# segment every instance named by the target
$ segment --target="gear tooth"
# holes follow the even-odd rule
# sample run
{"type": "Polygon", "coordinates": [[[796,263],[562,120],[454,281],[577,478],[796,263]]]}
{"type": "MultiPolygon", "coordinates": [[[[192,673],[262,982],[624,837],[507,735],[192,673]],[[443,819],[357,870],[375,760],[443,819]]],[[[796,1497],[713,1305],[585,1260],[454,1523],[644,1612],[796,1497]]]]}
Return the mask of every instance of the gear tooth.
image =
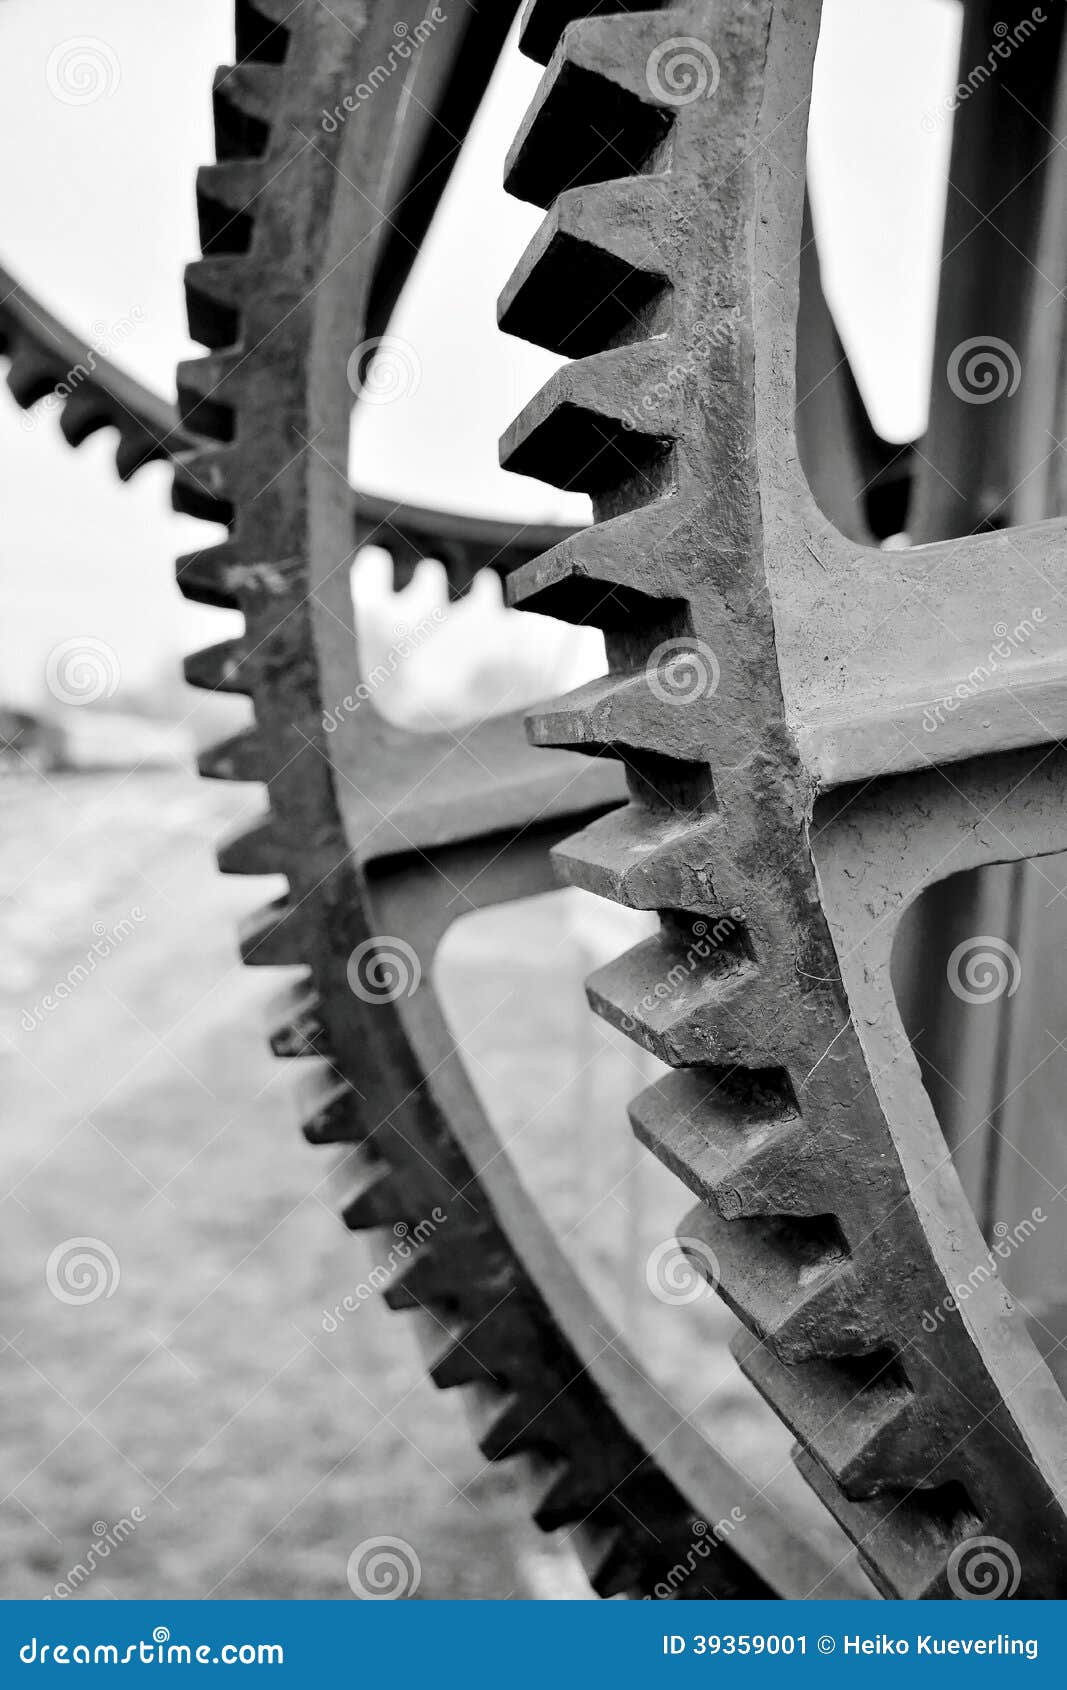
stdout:
{"type": "Polygon", "coordinates": [[[904,1600],[948,1599],[953,1594],[947,1584],[946,1569],[954,1547],[982,1531],[979,1519],[967,1509],[960,1487],[950,1483],[937,1492],[920,1491],[858,1501],[845,1498],[821,1463],[800,1447],[794,1451],[794,1461],[804,1479],[857,1546],[860,1562],[882,1596],[904,1600]]]}
{"type": "Polygon", "coordinates": [[[587,982],[587,996],[596,1013],[632,1037],[670,1067],[687,1067],[710,1061],[724,1067],[770,1067],[774,1062],[760,1034],[765,1021],[773,1028],[776,1017],[763,1000],[759,972],[744,954],[739,942],[726,942],[708,957],[697,956],[674,936],[661,932],[594,973],[587,982]]]}
{"type": "Polygon", "coordinates": [[[178,430],[174,430],[169,441],[159,439],[130,420],[112,417],[111,421],[119,428],[120,433],[116,453],[116,467],[120,480],[127,481],[146,464],[152,461],[165,461],[173,457],[174,449],[184,444],[184,437],[178,430]]]}
{"type": "Polygon", "coordinates": [[[397,1312],[430,1308],[439,1316],[448,1315],[460,1296],[462,1288],[457,1284],[446,1255],[435,1248],[432,1239],[419,1249],[382,1291],[387,1307],[397,1312]]]}
{"type": "Polygon", "coordinates": [[[281,1018],[274,1026],[269,1036],[270,1047],[276,1057],[286,1059],[311,1055],[324,1056],[327,1039],[318,998],[313,992],[306,992],[294,1001],[292,993],[288,994],[281,1012],[281,1018]]]}
{"type": "Polygon", "coordinates": [[[279,66],[251,61],[233,66],[223,66],[216,72],[213,90],[213,101],[216,153],[219,161],[263,159],[269,147],[271,122],[280,109],[284,72],[279,66]]]}
{"type": "Polygon", "coordinates": [[[650,911],[665,908],[680,899],[685,908],[707,911],[716,925],[740,919],[726,908],[716,889],[721,851],[718,816],[680,813],[667,809],[657,813],[633,802],[609,812],[553,848],[551,854],[558,877],[566,883],[634,909],[650,911]]]}
{"type": "Polygon", "coordinates": [[[67,442],[75,449],[94,433],[113,422],[110,409],[89,385],[81,384],[65,399],[59,418],[61,431],[67,442]]]}
{"type": "Polygon", "coordinates": [[[784,1366],[765,1345],[748,1340],[734,1345],[742,1370],[795,1435],[850,1498],[858,1500],[931,1484],[930,1433],[917,1416],[914,1396],[898,1362],[889,1351],[852,1361],[826,1362],[816,1361],[784,1366]]]}
{"type": "Polygon", "coordinates": [[[242,62],[252,61],[279,65],[284,61],[290,41],[290,29],[284,26],[292,19],[295,9],[290,0],[235,0],[235,46],[237,59],[242,62]]]}
{"type": "Polygon", "coordinates": [[[766,1341],[783,1363],[869,1354],[885,1344],[885,1332],[873,1321],[864,1291],[851,1264],[847,1245],[832,1216],[777,1216],[726,1221],[706,1204],[699,1204],[682,1220],[679,1243],[697,1270],[712,1281],[725,1302],[757,1337],[766,1341]]]}
{"type": "Polygon", "coordinates": [[[239,930],[239,947],[242,960],[248,966],[284,966],[299,965],[305,960],[306,946],[299,924],[299,912],[283,897],[242,919],[239,930]]]}
{"type": "Polygon", "coordinates": [[[240,353],[228,351],[185,361],[178,365],[177,380],[178,407],[182,423],[193,437],[226,443],[234,439],[242,358],[240,353]]]}
{"type": "Polygon", "coordinates": [[[199,689],[247,696],[251,694],[255,682],[246,642],[241,637],[220,642],[188,655],[184,660],[184,673],[187,684],[199,689]]]}
{"type": "Polygon", "coordinates": [[[226,255],[199,259],[188,264],[185,271],[185,286],[190,336],[212,350],[224,350],[237,344],[240,339],[240,310],[249,292],[248,260],[242,256],[226,255]]]}
{"type": "Polygon", "coordinates": [[[63,373],[58,369],[54,358],[28,343],[16,344],[7,374],[7,383],[12,394],[21,408],[28,409],[53,392],[63,373]]]}
{"type": "Polygon", "coordinates": [[[232,609],[240,608],[236,589],[230,585],[231,572],[240,568],[240,559],[227,541],[178,558],[177,567],[178,585],[183,595],[190,600],[217,608],[232,609]]]}
{"type": "Polygon", "coordinates": [[[263,166],[258,162],[231,162],[202,166],[197,174],[196,193],[201,251],[206,256],[249,253],[254,233],[254,206],[263,187],[263,166]]]}
{"type": "Polygon", "coordinates": [[[533,103],[510,150],[505,168],[505,188],[516,197],[547,207],[563,190],[636,174],[652,160],[670,130],[675,112],[657,97],[644,67],[663,34],[663,20],[647,13],[628,18],[585,18],[572,23],[555,51],[533,103]]]}
{"type": "Polygon", "coordinates": [[[428,1367],[429,1375],[435,1385],[442,1389],[470,1386],[489,1386],[497,1383],[491,1368],[481,1359],[477,1349],[477,1328],[469,1325],[453,1336],[428,1367]]]}
{"type": "Polygon", "coordinates": [[[660,681],[661,669],[644,668],[634,671],[617,671],[592,681],[557,700],[546,703],[527,718],[528,737],[534,745],[595,753],[614,753],[617,748],[640,748],[641,752],[699,766],[707,760],[708,725],[699,712],[679,708],[666,683],[660,681]]]}
{"type": "Polygon", "coordinates": [[[174,459],[173,508],[184,514],[204,520],[227,524],[233,520],[233,503],[230,494],[233,458],[232,449],[213,444],[179,455],[174,459]]]}
{"type": "Polygon", "coordinates": [[[550,1532],[586,1519],[603,1498],[592,1476],[585,1474],[569,1461],[563,1461],[554,1468],[545,1487],[532,1509],[533,1522],[543,1531],[550,1532]]]}
{"type": "Polygon", "coordinates": [[[505,584],[508,604],[581,625],[591,625],[607,631],[645,631],[670,618],[684,596],[685,584],[675,577],[663,546],[665,504],[670,502],[672,518],[678,511],[677,495],[666,501],[657,501],[577,532],[510,573],[505,584]]]}
{"type": "Polygon", "coordinates": [[[502,1401],[499,1393],[493,1392],[487,1407],[483,1405],[483,1413],[476,1416],[476,1433],[478,1445],[487,1461],[494,1462],[544,1449],[544,1440],[538,1429],[538,1416],[531,1416],[520,1394],[513,1391],[504,1395],[502,1401]]]}
{"type": "Polygon", "coordinates": [[[566,27],[580,18],[602,14],[637,10],[653,11],[661,0],[526,0],[520,24],[519,49],[528,57],[544,65],[549,62],[566,27]]]}
{"type": "Polygon", "coordinates": [[[661,267],[664,245],[658,215],[670,189],[669,177],[612,182],[565,193],[556,201],[503,291],[498,308],[499,327],[505,332],[533,342],[566,357],[577,357],[646,337],[658,324],[653,308],[669,294],[670,284],[661,267]]]}
{"type": "Polygon", "coordinates": [[[241,826],[220,843],[217,852],[218,867],[222,873],[244,875],[272,875],[284,872],[284,858],[273,815],[269,810],[250,827],[241,826]]]}
{"type": "Polygon", "coordinates": [[[702,1200],[715,1205],[726,1220],[780,1213],[790,1198],[802,1209],[807,1188],[816,1201],[817,1181],[808,1181],[804,1149],[808,1138],[786,1077],[780,1070],[717,1069],[709,1066],[668,1073],[640,1094],[629,1107],[635,1136],[702,1200]]]}
{"type": "Polygon", "coordinates": [[[198,761],[199,772],[207,778],[235,781],[266,782],[268,765],[263,744],[255,729],[246,729],[240,733],[222,741],[200,754],[198,761]]]}
{"type": "Polygon", "coordinates": [[[549,482],[564,490],[601,494],[626,486],[634,504],[650,502],[662,496],[672,444],[680,431],[677,408],[678,389],[666,386],[663,344],[655,342],[616,349],[574,362],[559,369],[509,428],[501,443],[501,462],[506,470],[549,482]],[[661,388],[671,396],[647,418],[634,410],[632,395],[661,388]]]}
{"type": "Polygon", "coordinates": [[[360,1185],[347,1199],[342,1210],[343,1223],[353,1232],[399,1227],[403,1225],[404,1206],[390,1170],[381,1163],[363,1166],[360,1185]]]}
{"type": "Polygon", "coordinates": [[[627,1534],[619,1527],[609,1527],[593,1533],[588,1551],[582,1554],[583,1564],[594,1590],[603,1599],[624,1596],[634,1589],[640,1580],[641,1562],[630,1545],[627,1534]]]}
{"type": "Polygon", "coordinates": [[[315,1145],[362,1143],[368,1136],[359,1108],[360,1096],[347,1081],[338,1078],[332,1069],[328,1068],[312,1077],[301,1100],[302,1131],[308,1142],[315,1145]]]}

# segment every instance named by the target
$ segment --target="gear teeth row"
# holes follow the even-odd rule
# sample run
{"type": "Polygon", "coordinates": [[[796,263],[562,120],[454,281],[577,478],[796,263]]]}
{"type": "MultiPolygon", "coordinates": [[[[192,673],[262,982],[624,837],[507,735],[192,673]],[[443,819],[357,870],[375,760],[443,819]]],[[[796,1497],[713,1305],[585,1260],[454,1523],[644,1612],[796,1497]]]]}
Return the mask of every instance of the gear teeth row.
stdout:
{"type": "Polygon", "coordinates": [[[520,36],[520,46],[525,55],[543,64],[548,63],[566,27],[580,18],[631,11],[653,12],[657,0],[530,0],[523,14],[520,36]]]}
{"type": "Polygon", "coordinates": [[[205,441],[228,443],[233,442],[242,356],[238,351],[226,351],[183,362],[178,369],[178,404],[183,424],[193,436],[205,441]]]}
{"type": "Polygon", "coordinates": [[[626,486],[634,503],[661,498],[669,470],[669,455],[680,426],[668,403],[651,417],[632,420],[631,395],[663,385],[666,391],[668,370],[659,344],[644,344],[605,352],[559,369],[507,431],[501,446],[501,461],[505,470],[549,481],[565,490],[601,494],[626,486]]]}
{"type": "Polygon", "coordinates": [[[282,898],[244,918],[240,926],[239,945],[242,962],[252,966],[280,966],[303,965],[306,955],[306,941],[299,920],[299,911],[294,909],[287,898],[282,898]]]}
{"type": "Polygon", "coordinates": [[[284,857],[273,814],[268,811],[262,818],[251,826],[236,830],[220,844],[217,853],[217,860],[221,873],[249,876],[284,873],[284,857]]]}
{"type": "Polygon", "coordinates": [[[185,276],[188,321],[191,337],[212,350],[224,351],[239,343],[241,332],[241,307],[248,295],[249,274],[247,259],[242,255],[227,254],[193,261],[186,269],[185,276]]]}
{"type": "Polygon", "coordinates": [[[682,936],[663,930],[590,975],[586,993],[596,1012],[671,1067],[688,1068],[698,1064],[763,1069],[775,1066],[776,1045],[773,1032],[781,1016],[766,994],[763,976],[745,954],[739,928],[707,955],[697,955],[682,936]]]}
{"type": "Polygon", "coordinates": [[[787,1366],[773,1356],[768,1348],[742,1339],[734,1345],[742,1370],[849,1499],[867,1500],[903,1486],[929,1488],[929,1438],[908,1382],[893,1353],[876,1351],[864,1358],[834,1361],[810,1361],[787,1366]]]}
{"type": "Polygon", "coordinates": [[[629,180],[569,191],[557,200],[503,292],[497,309],[500,329],[573,359],[633,340],[666,319],[662,308],[669,302],[670,282],[661,270],[664,241],[654,213],[666,204],[667,177],[646,182],[629,180]]]}
{"type": "Polygon", "coordinates": [[[213,111],[217,158],[222,163],[261,159],[266,155],[269,146],[271,125],[281,106],[284,72],[280,66],[247,62],[231,67],[221,67],[216,74],[213,91],[213,111]]]}
{"type": "Polygon", "coordinates": [[[279,1012],[280,1016],[269,1035],[269,1045],[275,1056],[285,1060],[308,1056],[326,1056],[326,1031],[323,1023],[321,1003],[314,991],[309,988],[296,994],[288,993],[279,1012]]]}
{"type": "Polygon", "coordinates": [[[505,186],[512,195],[547,208],[562,191],[635,174],[653,165],[671,129],[673,113],[669,104],[656,96],[644,67],[664,35],[662,19],[652,12],[628,17],[584,18],[571,24],[551,59],[540,89],[512,147],[505,166],[505,186]]]}
{"type": "Polygon", "coordinates": [[[196,193],[201,248],[205,256],[248,254],[251,248],[254,229],[253,206],[262,186],[262,168],[257,162],[244,160],[202,167],[198,172],[196,193]]]}

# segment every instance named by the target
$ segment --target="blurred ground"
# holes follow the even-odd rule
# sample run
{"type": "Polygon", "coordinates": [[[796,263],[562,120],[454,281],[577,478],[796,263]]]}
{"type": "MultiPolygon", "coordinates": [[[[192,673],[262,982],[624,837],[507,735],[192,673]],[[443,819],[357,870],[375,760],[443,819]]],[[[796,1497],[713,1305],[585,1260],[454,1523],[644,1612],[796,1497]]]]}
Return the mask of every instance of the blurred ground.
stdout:
{"type": "MultiPolygon", "coordinates": [[[[0,1144],[6,1265],[0,1280],[0,1375],[5,1417],[0,1453],[0,1586],[6,1598],[46,1596],[120,1522],[144,1517],[79,1589],[88,1597],[350,1597],[345,1568],[351,1550],[368,1536],[400,1536],[418,1550],[424,1598],[573,1594],[578,1589],[525,1520],[515,1477],[478,1459],[456,1398],[428,1386],[404,1319],[367,1300],[330,1336],[321,1319],[363,1280],[368,1257],[335,1218],[326,1153],[307,1148],[297,1131],[291,1065],[273,1061],[264,1044],[265,1004],[282,989],[280,975],[236,964],[235,921],[274,889],[217,875],[213,841],[263,802],[255,790],[213,786],[176,771],[9,780],[0,848],[0,1000],[6,1128],[0,1144]],[[79,1237],[114,1255],[108,1294],[86,1304],[59,1301],[45,1281],[51,1253],[79,1237]],[[77,980],[56,1002],[56,984],[77,980]]],[[[689,1408],[767,1480],[784,1466],[787,1442],[739,1380],[725,1348],[731,1320],[710,1297],[694,1310],[663,1307],[643,1283],[647,1249],[672,1234],[686,1200],[629,1138],[623,1104],[651,1075],[631,1047],[609,1045],[581,1004],[581,974],[627,941],[625,930],[602,931],[564,895],[463,920],[448,938],[438,971],[448,1011],[510,1150],[627,1334],[689,1408]]]]}

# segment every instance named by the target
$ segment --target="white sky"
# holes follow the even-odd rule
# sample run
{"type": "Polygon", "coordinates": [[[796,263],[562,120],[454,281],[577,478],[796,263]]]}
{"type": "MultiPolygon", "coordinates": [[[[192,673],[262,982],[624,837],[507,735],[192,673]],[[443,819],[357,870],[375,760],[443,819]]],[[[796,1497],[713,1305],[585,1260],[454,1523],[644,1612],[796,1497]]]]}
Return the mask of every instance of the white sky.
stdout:
{"type": "MultiPolygon", "coordinates": [[[[192,188],[196,166],[212,157],[210,90],[213,66],[233,57],[229,0],[4,0],[0,7],[0,100],[8,141],[0,185],[0,257],[39,297],[84,334],[99,334],[138,308],[144,315],[120,356],[140,378],[172,392],[174,364],[188,354],[181,283],[182,265],[197,252],[192,188]],[[114,93],[87,106],[66,105],[49,92],[48,56],[60,43],[85,36],[108,43],[122,74],[114,93]]],[[[948,127],[928,135],[920,121],[954,82],[958,0],[827,0],[812,136],[813,169],[827,283],[876,420],[893,438],[911,437],[923,424],[948,127]]],[[[519,516],[564,517],[583,505],[497,469],[497,437],[552,368],[553,360],[496,333],[495,297],[538,222],[538,212],[507,199],[500,186],[502,159],[539,72],[513,51],[503,66],[394,330],[416,346],[423,371],[419,391],[400,404],[373,409],[353,445],[353,473],[365,487],[430,503],[519,516]]],[[[208,529],[169,511],[169,472],[155,465],[124,489],[112,474],[112,435],[100,434],[74,454],[65,446],[53,412],[26,429],[24,413],[0,390],[0,698],[31,701],[40,694],[46,652],[61,639],[90,634],[114,646],[128,681],[144,681],[180,651],[224,635],[221,617],[184,604],[173,585],[173,557],[203,542],[208,529]]]]}

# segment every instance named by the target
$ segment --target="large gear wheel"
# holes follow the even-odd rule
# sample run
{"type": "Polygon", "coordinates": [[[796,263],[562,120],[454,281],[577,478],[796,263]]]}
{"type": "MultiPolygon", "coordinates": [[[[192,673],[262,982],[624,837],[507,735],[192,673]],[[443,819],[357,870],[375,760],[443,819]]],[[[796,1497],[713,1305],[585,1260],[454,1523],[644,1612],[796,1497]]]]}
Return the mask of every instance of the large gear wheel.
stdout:
{"type": "Polygon", "coordinates": [[[887,554],[874,542],[902,528],[913,461],[876,440],[841,360],[813,275],[803,193],[807,101],[819,22],[818,0],[698,0],[655,7],[535,0],[522,43],[548,70],[509,163],[509,186],[549,212],[502,302],[502,325],[574,359],[527,409],[506,443],[507,466],[593,495],[596,525],[575,535],[522,536],[355,498],[356,537],[387,545],[402,580],[420,557],[449,555],[454,591],[483,566],[505,573],[514,604],[604,629],[612,674],[537,716],[529,754],[506,717],[467,736],[408,735],[364,707],[323,722],[359,681],[351,596],[353,495],[347,481],[348,353],[383,333],[517,6],[474,6],[374,89],[373,121],[316,125],[397,50],[397,7],[238,0],[237,59],[216,82],[218,160],[198,183],[204,256],[187,277],[192,331],[212,352],[180,371],[181,418],[199,446],[176,470],[178,508],[229,526],[228,540],[179,564],[190,597],[243,611],[246,634],[189,661],[193,683],[251,695],[257,725],[204,759],[205,774],[266,782],[270,812],[220,853],[226,871],[287,876],[290,891],[245,933],[246,961],[305,966],[306,988],[273,1035],[278,1054],[309,1057],[316,1079],[306,1130],[313,1141],[348,1145],[349,1225],[392,1227],[447,1214],[386,1300],[419,1316],[437,1384],[469,1386],[487,1458],[521,1454],[553,1470],[534,1515],[543,1526],[577,1526],[600,1594],[649,1595],[687,1558],[698,1526],[736,1504],[746,1523],[673,1590],[682,1595],[869,1595],[856,1570],[816,1546],[593,1336],[602,1320],[533,1209],[476,1100],[428,982],[434,951],[456,913],[548,888],[548,849],[572,884],[662,916],[662,933],[592,981],[593,1005],[677,1070],[634,1107],[638,1133],[700,1199],[683,1229],[747,1328],[743,1367],[799,1438],[801,1467],[886,1595],[948,1596],[965,1546],[994,1535],[1019,1557],[1019,1596],[1067,1591],[1067,1413],[1051,1375],[995,1279],[961,1309],[950,1292],[987,1250],[952,1167],[893,1002],[888,963],[898,918],[923,885],[959,868],[1062,849],[1061,689],[1051,669],[1024,706],[1003,686],[955,711],[932,759],[921,711],[955,684],[929,631],[934,613],[957,628],[963,674],[980,644],[993,581],[1005,619],[1028,599],[1033,570],[1062,575],[1062,524],[887,554]],[[668,57],[680,46],[715,88],[692,99],[668,57]],[[835,371],[797,415],[797,369],[835,371]],[[690,967],[698,923],[724,937],[690,967]],[[885,620],[876,649],[856,631],[885,620]],[[816,460],[820,430],[842,449],[816,460]]]}

